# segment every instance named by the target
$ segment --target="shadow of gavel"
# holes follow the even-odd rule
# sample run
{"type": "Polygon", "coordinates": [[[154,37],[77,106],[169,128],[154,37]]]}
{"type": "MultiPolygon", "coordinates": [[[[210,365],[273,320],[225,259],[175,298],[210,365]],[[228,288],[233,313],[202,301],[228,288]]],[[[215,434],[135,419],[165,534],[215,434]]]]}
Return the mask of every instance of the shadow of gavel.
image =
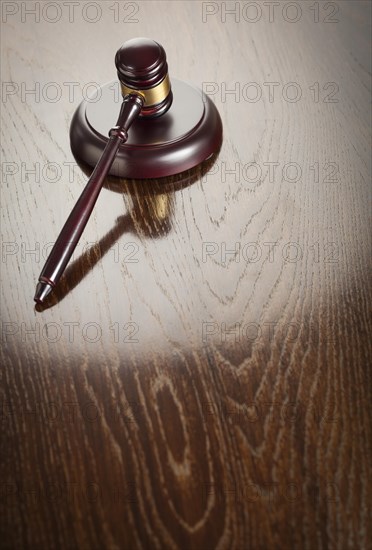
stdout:
{"type": "MultiPolygon", "coordinates": [[[[106,189],[121,194],[126,202],[130,199],[131,207],[129,212],[117,218],[113,228],[69,265],[62,276],[59,283],[54,292],[47,297],[42,304],[38,303],[35,308],[40,312],[54,306],[62,300],[90,273],[99,262],[113,247],[116,242],[125,234],[135,234],[141,239],[157,239],[165,237],[171,231],[174,209],[175,196],[177,192],[199,180],[204,174],[210,170],[217,158],[217,153],[196,167],[183,173],[168,177],[165,182],[161,180],[124,180],[117,178],[107,177],[103,185],[106,189]]],[[[86,174],[90,173],[88,167],[80,164],[82,169],[86,174]]]]}

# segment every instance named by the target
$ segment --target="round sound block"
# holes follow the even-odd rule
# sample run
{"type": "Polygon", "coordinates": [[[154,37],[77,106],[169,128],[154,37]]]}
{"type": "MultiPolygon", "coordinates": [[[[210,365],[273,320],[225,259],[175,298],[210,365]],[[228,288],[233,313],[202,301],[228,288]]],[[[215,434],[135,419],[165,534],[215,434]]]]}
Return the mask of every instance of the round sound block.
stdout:
{"type": "MultiPolygon", "coordinates": [[[[194,167],[218,150],[222,142],[222,124],[218,111],[210,99],[198,89],[180,80],[172,79],[173,104],[165,114],[156,118],[137,118],[129,130],[127,142],[120,147],[109,174],[115,176],[130,178],[159,178],[179,173],[194,167]]],[[[76,158],[94,167],[97,163],[108,141],[108,132],[115,124],[120,110],[121,100],[118,96],[116,82],[111,82],[101,87],[95,99],[83,101],[76,110],[71,123],[70,132],[71,149],[76,158]]]]}

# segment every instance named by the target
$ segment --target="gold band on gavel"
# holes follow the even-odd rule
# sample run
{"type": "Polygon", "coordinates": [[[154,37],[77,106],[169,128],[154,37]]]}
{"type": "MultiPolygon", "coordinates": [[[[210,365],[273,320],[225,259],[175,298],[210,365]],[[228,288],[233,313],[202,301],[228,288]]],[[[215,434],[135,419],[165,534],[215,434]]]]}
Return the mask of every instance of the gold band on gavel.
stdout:
{"type": "Polygon", "coordinates": [[[121,82],[121,88],[123,97],[129,94],[137,94],[143,97],[145,102],[145,106],[157,105],[163,101],[168,95],[170,91],[170,83],[168,73],[162,82],[153,88],[139,90],[129,88],[121,82]]]}

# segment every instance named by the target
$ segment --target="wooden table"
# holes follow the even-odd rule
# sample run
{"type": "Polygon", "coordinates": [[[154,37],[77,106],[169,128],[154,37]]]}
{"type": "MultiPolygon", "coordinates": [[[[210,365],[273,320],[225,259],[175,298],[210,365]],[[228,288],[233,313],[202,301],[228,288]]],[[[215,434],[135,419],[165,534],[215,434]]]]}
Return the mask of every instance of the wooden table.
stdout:
{"type": "Polygon", "coordinates": [[[370,2],[361,2],[77,2],[28,2],[2,2],[2,420],[3,548],[58,549],[166,549],[371,548],[371,448],[370,117],[370,2]],[[88,178],[69,151],[69,123],[78,103],[105,82],[116,79],[114,54],[123,41],[143,35],[159,41],[166,48],[171,76],[196,83],[216,102],[224,124],[224,143],[218,156],[193,171],[165,181],[107,181],[72,263],[50,306],[40,313],[33,308],[33,292],[46,255],[88,178]]]}

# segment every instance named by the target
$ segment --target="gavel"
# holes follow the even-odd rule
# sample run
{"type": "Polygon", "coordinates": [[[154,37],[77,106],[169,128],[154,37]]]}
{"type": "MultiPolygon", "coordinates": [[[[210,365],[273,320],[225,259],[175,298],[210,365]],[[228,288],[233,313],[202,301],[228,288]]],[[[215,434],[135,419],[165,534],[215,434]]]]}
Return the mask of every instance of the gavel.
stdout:
{"type": "MultiPolygon", "coordinates": [[[[122,97],[120,112],[115,126],[110,129],[107,138],[97,141],[103,150],[85,187],[62,229],[40,274],[34,298],[36,303],[42,304],[59,281],[78,243],[94,207],[105,180],[117,156],[125,156],[122,175],[133,176],[132,158],[140,162],[142,157],[144,162],[143,170],[134,168],[141,178],[150,171],[152,162],[156,176],[156,165],[163,175],[176,173],[195,165],[209,156],[220,146],[222,139],[222,126],[217,110],[209,99],[201,95],[195,95],[195,89],[177,80],[176,88],[179,99],[177,108],[172,110],[173,95],[164,48],[155,41],[144,38],[136,38],[128,41],[116,52],[115,61],[122,97]],[[128,130],[137,123],[136,143],[129,145],[126,151],[123,146],[128,140],[128,130]],[[164,140],[160,143],[158,133],[164,133],[164,140]]],[[[74,143],[80,157],[89,164],[93,163],[91,156],[94,148],[89,141],[99,140],[99,132],[91,128],[87,106],[82,104],[75,114],[71,128],[71,138],[72,148],[74,143]],[[85,138],[88,146],[84,147],[85,138]]],[[[106,116],[107,109],[98,105],[101,115],[106,116]]]]}

